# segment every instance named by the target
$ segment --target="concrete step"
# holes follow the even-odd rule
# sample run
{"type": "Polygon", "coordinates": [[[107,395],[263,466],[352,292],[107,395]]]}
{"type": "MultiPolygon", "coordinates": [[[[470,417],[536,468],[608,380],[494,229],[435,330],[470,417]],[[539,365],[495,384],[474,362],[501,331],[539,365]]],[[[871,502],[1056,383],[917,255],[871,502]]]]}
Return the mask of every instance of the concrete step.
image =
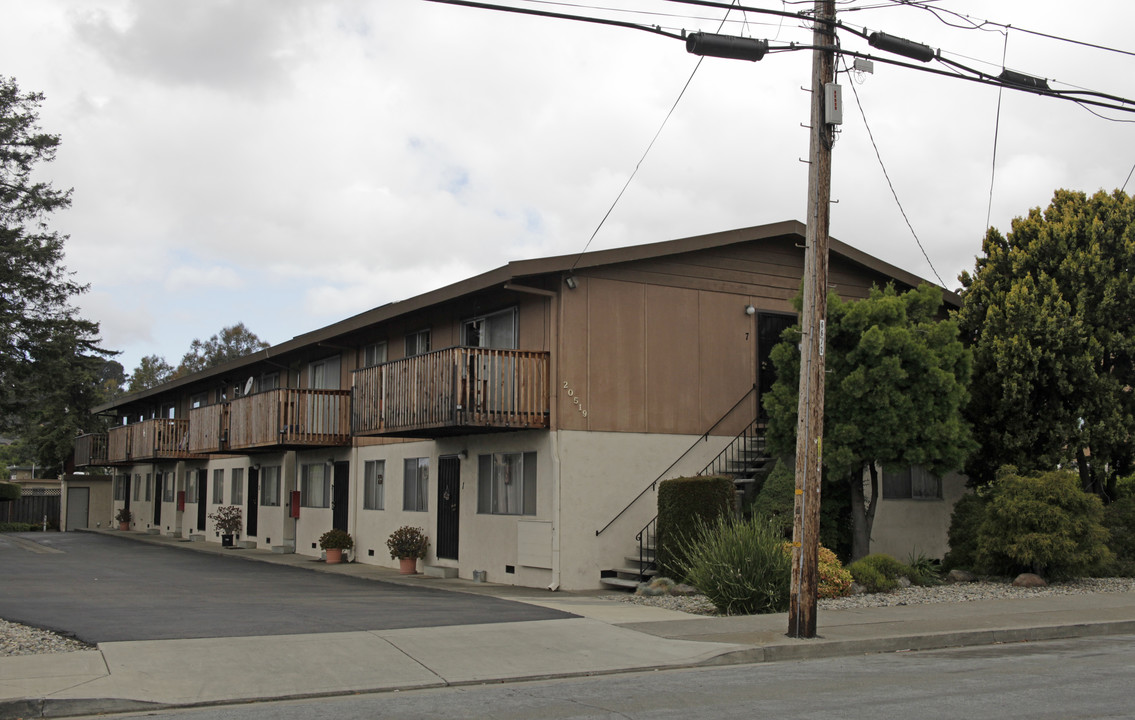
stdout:
{"type": "Polygon", "coordinates": [[[148,528],[145,532],[149,535],[161,535],[161,528],[148,528]]]}
{"type": "Polygon", "coordinates": [[[295,550],[294,545],[275,545],[271,547],[271,552],[279,554],[294,554],[295,550]]]}
{"type": "Polygon", "coordinates": [[[634,578],[638,578],[641,576],[648,577],[652,577],[658,574],[658,571],[654,569],[647,569],[643,570],[633,566],[631,567],[616,568],[611,571],[617,573],[617,577],[624,577],[628,579],[634,578]]]}
{"type": "Polygon", "coordinates": [[[638,586],[638,581],[615,577],[605,577],[600,580],[601,584],[610,587],[622,590],[627,590],[634,591],[638,586]]]}
{"type": "Polygon", "coordinates": [[[423,574],[430,577],[447,578],[456,578],[458,575],[458,568],[440,566],[424,565],[423,568],[423,574]]]}
{"type": "Polygon", "coordinates": [[[256,549],[258,543],[254,540],[242,540],[236,542],[236,546],[243,549],[256,549]]]}

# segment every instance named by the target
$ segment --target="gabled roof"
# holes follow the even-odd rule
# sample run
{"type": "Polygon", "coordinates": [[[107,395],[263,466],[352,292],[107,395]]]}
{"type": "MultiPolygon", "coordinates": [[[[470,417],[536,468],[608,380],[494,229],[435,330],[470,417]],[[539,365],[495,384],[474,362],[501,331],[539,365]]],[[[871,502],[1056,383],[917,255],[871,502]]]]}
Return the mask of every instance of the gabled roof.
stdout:
{"type": "MultiPolygon", "coordinates": [[[[259,363],[320,343],[326,343],[382,322],[465,296],[525,279],[705,250],[741,243],[787,237],[805,238],[806,226],[797,220],[775,223],[673,240],[585,253],[518,261],[405,300],[386,304],[312,331],[294,337],[290,340],[224,364],[182,377],[147,390],[120,397],[113,401],[94,408],[93,412],[103,412],[259,363]]],[[[853,263],[887,276],[913,288],[928,281],[833,238],[829,239],[829,252],[853,263]]],[[[960,297],[948,290],[942,289],[945,302],[958,308],[961,304],[960,297]]]]}

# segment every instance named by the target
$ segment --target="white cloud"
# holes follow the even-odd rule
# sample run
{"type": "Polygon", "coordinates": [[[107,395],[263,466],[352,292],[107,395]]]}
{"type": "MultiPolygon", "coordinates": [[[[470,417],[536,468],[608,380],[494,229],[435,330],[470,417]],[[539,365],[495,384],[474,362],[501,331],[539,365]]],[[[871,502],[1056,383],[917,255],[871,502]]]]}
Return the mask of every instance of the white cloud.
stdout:
{"type": "MultiPolygon", "coordinates": [[[[74,206],[51,222],[68,235],[68,265],[93,291],[82,299],[83,310],[102,322],[105,341],[135,357],[156,352],[177,360],[194,337],[206,337],[239,320],[273,343],[354,313],[519,259],[580,251],[623,186],[698,61],[679,42],[632,31],[425,3],[274,0],[143,1],[0,0],[0,61],[25,89],[45,92],[40,124],[64,139],[57,161],[43,170],[59,187],[75,187],[74,206]]],[[[757,64],[707,58],[591,249],[654,241],[787,219],[805,219],[807,157],[808,52],[769,55],[757,64]]],[[[988,211],[997,89],[878,64],[856,89],[895,188],[931,260],[948,285],[979,254],[988,211]]],[[[1003,94],[991,223],[1005,230],[1011,218],[1048,201],[1057,186],[1091,191],[1121,185],[1135,157],[1125,157],[1130,127],[1098,119],[1070,103],[1008,91],[1003,94]]],[[[927,278],[932,274],[890,194],[849,92],[844,124],[834,149],[832,235],[927,278]]],[[[953,1],[952,10],[1123,48],[1134,8],[1118,0],[1100,0],[1089,14],[1055,0],[953,1]]],[[[1015,32],[1009,38],[1007,64],[1016,69],[1120,94],[1127,92],[1130,59],[1015,32]]],[[[933,45],[994,74],[1005,46],[1001,33],[956,30],[914,7],[845,13],[845,19],[933,45]]],[[[716,12],[650,0],[620,3],[672,15],[619,18],[714,30],[716,12]]],[[[745,30],[807,44],[811,35],[794,22],[745,30]]],[[[844,47],[867,51],[865,43],[844,32],[844,47]]]]}

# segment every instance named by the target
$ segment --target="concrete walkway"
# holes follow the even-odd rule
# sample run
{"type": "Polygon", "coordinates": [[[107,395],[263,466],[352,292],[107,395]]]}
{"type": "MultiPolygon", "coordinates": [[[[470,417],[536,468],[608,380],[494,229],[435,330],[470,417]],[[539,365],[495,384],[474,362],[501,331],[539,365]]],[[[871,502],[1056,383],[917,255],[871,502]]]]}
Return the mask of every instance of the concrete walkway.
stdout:
{"type": "Polygon", "coordinates": [[[1135,632],[1135,593],[1109,593],[819,612],[819,638],[807,641],[787,638],[787,614],[735,617],[705,617],[609,600],[592,593],[559,593],[451,579],[399,576],[395,570],[356,563],[334,566],[312,563],[310,558],[252,550],[227,551],[212,543],[183,543],[158,536],[109,531],[144,542],[174,544],[189,551],[232,554],[252,561],[271,562],[311,570],[495,596],[569,612],[576,618],[494,624],[297,635],[100,643],[97,650],[60,654],[0,658],[0,719],[62,716],[273,699],[372,692],[720,664],[736,664],[1135,632]]]}

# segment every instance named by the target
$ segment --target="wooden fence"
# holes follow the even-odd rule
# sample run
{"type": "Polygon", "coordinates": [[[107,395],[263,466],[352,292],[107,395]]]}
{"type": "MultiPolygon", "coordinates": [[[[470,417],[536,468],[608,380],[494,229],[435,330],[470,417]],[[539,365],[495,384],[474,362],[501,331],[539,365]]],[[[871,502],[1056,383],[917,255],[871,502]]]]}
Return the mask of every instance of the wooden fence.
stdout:
{"type": "Polygon", "coordinates": [[[0,503],[0,522],[11,522],[28,523],[41,526],[46,516],[48,529],[58,529],[61,515],[61,501],[62,491],[58,489],[24,489],[23,494],[19,499],[8,502],[0,503]]]}

